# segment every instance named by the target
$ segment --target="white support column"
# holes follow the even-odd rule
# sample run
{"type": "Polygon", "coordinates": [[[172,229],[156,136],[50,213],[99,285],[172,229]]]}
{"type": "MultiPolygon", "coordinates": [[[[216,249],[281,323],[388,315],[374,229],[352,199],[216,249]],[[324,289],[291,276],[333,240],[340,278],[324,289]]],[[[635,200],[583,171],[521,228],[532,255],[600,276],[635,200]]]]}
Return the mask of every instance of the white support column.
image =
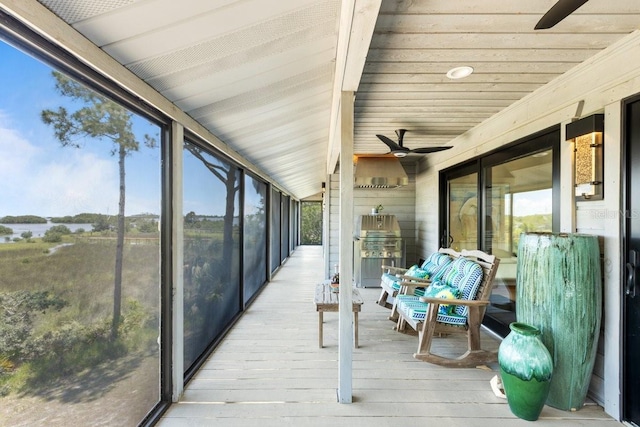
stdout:
{"type": "Polygon", "coordinates": [[[172,381],[173,385],[172,400],[176,403],[182,394],[184,387],[184,328],[183,295],[184,283],[183,279],[184,257],[183,243],[184,239],[183,218],[183,153],[184,129],[182,125],[174,121],[171,126],[172,166],[173,175],[172,180],[173,185],[172,192],[173,227],[172,238],[173,254],[172,261],[173,275],[172,279],[173,287],[173,315],[172,324],[173,330],[172,365],[172,381]]]}
{"type": "Polygon", "coordinates": [[[323,252],[323,259],[324,263],[323,272],[325,278],[328,278],[331,271],[330,266],[330,247],[332,243],[330,239],[331,222],[330,221],[331,197],[331,175],[327,174],[325,182],[325,191],[323,195],[323,234],[322,238],[323,252]]]}
{"type": "Polygon", "coordinates": [[[267,187],[268,210],[267,215],[267,223],[269,226],[266,227],[267,231],[267,256],[266,260],[267,266],[267,280],[271,282],[274,268],[275,267],[271,265],[272,261],[272,247],[271,242],[274,237],[273,228],[270,226],[272,216],[274,211],[273,204],[273,184],[269,183],[267,187]]]}
{"type": "Polygon", "coordinates": [[[340,187],[339,242],[339,267],[340,281],[339,304],[339,376],[338,403],[352,403],[352,368],[354,337],[353,338],[354,329],[352,305],[353,259],[353,198],[354,173],[353,160],[353,152],[354,92],[342,92],[341,101],[340,187]]]}
{"type": "Polygon", "coordinates": [[[625,280],[624,254],[622,252],[622,224],[625,219],[620,217],[623,205],[622,174],[621,170],[623,145],[625,142],[621,127],[623,110],[619,102],[614,102],[605,106],[605,128],[604,141],[606,152],[604,159],[604,197],[603,210],[599,211],[603,218],[602,237],[604,241],[603,285],[604,289],[603,314],[602,320],[604,327],[604,411],[619,421],[622,416],[622,410],[620,398],[624,387],[621,374],[622,348],[620,344],[624,340],[623,329],[620,323],[624,316],[620,309],[623,305],[623,295],[620,291],[620,283],[625,280]]]}

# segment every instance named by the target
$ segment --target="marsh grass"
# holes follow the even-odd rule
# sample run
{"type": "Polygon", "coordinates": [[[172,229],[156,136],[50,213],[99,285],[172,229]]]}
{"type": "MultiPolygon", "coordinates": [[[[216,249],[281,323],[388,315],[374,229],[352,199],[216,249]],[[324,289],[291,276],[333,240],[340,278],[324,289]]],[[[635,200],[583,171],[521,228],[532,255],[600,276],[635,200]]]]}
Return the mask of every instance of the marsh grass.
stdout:
{"type": "MultiPolygon", "coordinates": [[[[45,310],[34,315],[33,328],[29,337],[30,356],[19,360],[10,360],[0,351],[0,395],[15,394],[45,396],[51,384],[65,384],[95,368],[125,358],[131,361],[147,357],[157,358],[157,339],[159,331],[159,239],[145,239],[142,244],[126,244],[124,252],[123,283],[123,315],[118,339],[112,340],[109,333],[113,306],[113,291],[115,256],[115,240],[107,238],[99,240],[74,236],[65,236],[63,243],[23,242],[0,245],[0,294],[22,291],[47,291],[65,300],[66,306],[59,310],[45,310]]],[[[106,375],[99,386],[105,387],[106,375]]]]}

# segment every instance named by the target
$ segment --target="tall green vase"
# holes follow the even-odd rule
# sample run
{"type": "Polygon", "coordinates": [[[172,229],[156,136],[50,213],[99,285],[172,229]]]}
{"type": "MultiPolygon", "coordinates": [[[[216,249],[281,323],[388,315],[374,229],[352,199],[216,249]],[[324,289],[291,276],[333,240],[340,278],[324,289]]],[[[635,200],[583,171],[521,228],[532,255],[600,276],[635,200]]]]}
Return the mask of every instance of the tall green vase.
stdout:
{"type": "Polygon", "coordinates": [[[540,331],[533,326],[518,322],[510,323],[511,333],[501,342],[498,353],[498,361],[500,368],[502,382],[507,400],[512,413],[520,418],[531,421],[537,420],[543,408],[549,392],[553,368],[553,362],[550,354],[540,339],[540,331]]]}
{"type": "Polygon", "coordinates": [[[538,233],[526,233],[521,235],[518,250],[517,289],[516,316],[518,321],[537,327],[541,332],[541,339],[553,358],[554,367],[547,404],[561,410],[576,410],[582,407],[586,398],[595,360],[601,320],[602,291],[599,244],[596,236],[580,234],[538,233]]]}

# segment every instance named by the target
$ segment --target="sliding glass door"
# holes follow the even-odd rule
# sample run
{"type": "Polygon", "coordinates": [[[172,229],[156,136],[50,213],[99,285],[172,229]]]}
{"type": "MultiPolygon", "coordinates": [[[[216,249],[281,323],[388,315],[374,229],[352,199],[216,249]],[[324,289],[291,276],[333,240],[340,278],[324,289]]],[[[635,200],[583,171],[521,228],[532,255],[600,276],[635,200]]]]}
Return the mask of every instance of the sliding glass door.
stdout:
{"type": "Polygon", "coordinates": [[[486,315],[490,321],[495,321],[505,332],[507,326],[516,319],[515,313],[517,298],[516,278],[518,245],[521,234],[525,232],[554,232],[554,198],[553,149],[547,149],[496,165],[487,164],[484,169],[485,187],[485,249],[500,258],[500,265],[494,283],[494,288],[486,315]]]}
{"type": "Polygon", "coordinates": [[[458,251],[465,249],[476,249],[478,246],[478,173],[472,173],[463,176],[451,179],[448,183],[448,191],[449,195],[448,208],[448,219],[449,231],[448,233],[449,245],[458,251]]]}
{"type": "Polygon", "coordinates": [[[441,246],[450,247],[458,251],[465,249],[479,249],[500,257],[500,264],[495,281],[490,305],[487,309],[484,323],[499,334],[507,335],[509,323],[515,321],[516,292],[517,249],[521,232],[542,232],[557,231],[559,227],[558,204],[559,191],[558,146],[560,137],[559,127],[514,144],[504,149],[468,163],[443,172],[441,176],[442,211],[441,216],[441,246]]]}

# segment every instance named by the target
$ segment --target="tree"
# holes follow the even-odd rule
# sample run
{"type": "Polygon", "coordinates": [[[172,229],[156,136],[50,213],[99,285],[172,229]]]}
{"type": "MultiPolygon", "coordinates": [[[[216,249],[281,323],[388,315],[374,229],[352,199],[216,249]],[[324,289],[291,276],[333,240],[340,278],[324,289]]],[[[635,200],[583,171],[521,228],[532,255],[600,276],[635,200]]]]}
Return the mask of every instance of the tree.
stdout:
{"type": "Polygon", "coordinates": [[[95,222],[92,223],[92,227],[95,232],[109,231],[111,227],[109,223],[108,218],[104,215],[100,215],[95,222]]]}
{"type": "MultiPolygon", "coordinates": [[[[125,224],[125,160],[128,154],[140,150],[140,144],[132,130],[132,114],[123,107],[66,76],[53,70],[53,75],[56,81],[55,89],[61,94],[83,105],[71,114],[65,107],[61,106],[56,110],[43,110],[40,115],[44,123],[53,127],[55,137],[59,140],[63,147],[81,148],[85,142],[86,138],[94,138],[100,140],[110,140],[113,144],[111,155],[118,155],[119,179],[119,193],[114,284],[113,316],[111,330],[111,335],[113,339],[117,338],[121,314],[122,273],[125,224]]],[[[155,147],[157,141],[149,135],[144,135],[144,144],[149,147],[155,147]]]]}
{"type": "MultiPolygon", "coordinates": [[[[226,189],[225,212],[223,226],[223,242],[222,265],[227,266],[232,266],[233,238],[233,221],[235,210],[235,206],[234,202],[236,193],[239,189],[239,183],[237,177],[238,168],[231,163],[217,164],[208,161],[203,154],[203,150],[192,144],[186,144],[185,148],[201,161],[206,168],[224,184],[226,189]]],[[[230,276],[230,269],[220,272],[224,284],[230,276]]],[[[190,212],[185,216],[185,220],[192,220],[196,217],[190,212]]]]}
{"type": "Polygon", "coordinates": [[[306,245],[322,245],[322,202],[303,202],[301,205],[301,244],[306,245]]]}
{"type": "Polygon", "coordinates": [[[194,211],[191,211],[185,215],[185,223],[189,224],[191,226],[196,223],[197,220],[196,215],[194,211]]]}

